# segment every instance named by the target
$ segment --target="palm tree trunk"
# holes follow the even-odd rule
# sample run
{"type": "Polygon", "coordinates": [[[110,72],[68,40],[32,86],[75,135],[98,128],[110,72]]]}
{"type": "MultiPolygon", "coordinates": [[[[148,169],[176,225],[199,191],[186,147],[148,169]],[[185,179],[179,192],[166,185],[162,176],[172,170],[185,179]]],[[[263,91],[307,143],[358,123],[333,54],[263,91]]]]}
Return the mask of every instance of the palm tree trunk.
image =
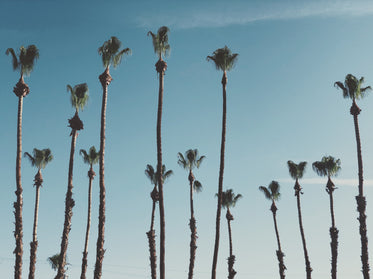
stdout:
{"type": "Polygon", "coordinates": [[[17,144],[16,167],[16,183],[17,189],[15,193],[17,197],[17,200],[14,204],[15,224],[15,228],[14,235],[16,242],[16,247],[14,251],[15,257],[15,272],[14,279],[21,279],[22,273],[22,267],[23,245],[23,229],[22,216],[23,200],[22,193],[23,191],[21,183],[21,169],[22,147],[22,122],[23,100],[23,96],[19,96],[18,101],[17,139],[17,144]]]}
{"type": "Polygon", "coordinates": [[[337,277],[337,266],[338,246],[338,235],[339,231],[338,230],[335,226],[334,207],[333,198],[333,192],[335,188],[333,183],[330,178],[329,176],[328,179],[328,183],[327,181],[326,191],[328,192],[330,200],[330,207],[331,219],[332,225],[329,230],[331,239],[331,244],[330,242],[332,258],[331,265],[331,273],[332,279],[336,279],[337,277]]]}
{"type": "Polygon", "coordinates": [[[294,189],[296,190],[295,192],[296,198],[297,196],[297,201],[298,217],[300,230],[302,241],[304,253],[306,269],[307,279],[311,279],[311,274],[312,270],[309,259],[307,250],[305,237],[304,235],[304,231],[302,223],[301,207],[300,202],[300,194],[301,188],[297,179],[294,189]]]}
{"type": "Polygon", "coordinates": [[[99,80],[100,80],[103,90],[101,117],[100,143],[99,175],[100,193],[99,218],[98,233],[96,251],[96,260],[94,274],[94,279],[100,279],[102,275],[102,264],[104,256],[105,251],[103,247],[104,245],[105,220],[106,198],[106,190],[104,180],[104,166],[105,144],[106,113],[107,99],[108,86],[112,79],[109,72],[109,67],[106,67],[105,71],[99,76],[99,80]]]}
{"type": "Polygon", "coordinates": [[[234,270],[233,266],[235,261],[235,257],[233,254],[233,246],[232,237],[231,226],[231,222],[233,219],[233,217],[229,210],[229,208],[227,208],[226,218],[227,220],[228,225],[229,241],[229,250],[228,267],[228,279],[233,279],[236,273],[238,273],[234,270]]]}
{"type": "Polygon", "coordinates": [[[366,208],[366,200],[363,194],[363,167],[361,147],[360,136],[358,122],[358,116],[361,110],[356,103],[354,99],[350,111],[351,115],[353,115],[357,148],[358,167],[359,185],[359,194],[356,198],[357,204],[357,209],[359,213],[359,218],[358,218],[360,225],[361,247],[361,251],[362,271],[364,279],[369,279],[370,277],[369,273],[370,267],[369,268],[368,245],[367,231],[366,220],[366,216],[365,212],[366,208]]]}
{"type": "MultiPolygon", "coordinates": [[[[162,154],[161,131],[162,114],[163,98],[164,74],[168,64],[160,58],[156,64],[156,69],[159,75],[159,90],[158,101],[157,124],[157,137],[156,135],[157,143],[157,170],[158,174],[162,174],[162,154]]],[[[165,279],[165,218],[164,207],[163,186],[163,182],[162,175],[158,175],[159,199],[160,221],[160,279],[165,279]]]]}
{"type": "MultiPolygon", "coordinates": [[[[29,275],[29,279],[34,279],[35,277],[36,254],[38,244],[37,237],[37,233],[38,215],[39,205],[40,189],[41,185],[36,185],[35,207],[34,214],[33,235],[33,240],[30,244],[30,258],[29,275]]],[[[39,175],[40,171],[39,169],[38,173],[39,175]]],[[[36,178],[35,176],[35,180],[36,182],[36,178]]]]}
{"type": "Polygon", "coordinates": [[[222,196],[223,181],[224,167],[225,144],[226,130],[226,90],[227,76],[225,71],[222,78],[223,96],[223,104],[222,127],[222,137],[221,141],[220,164],[219,177],[217,210],[216,221],[216,227],[215,238],[214,251],[212,269],[212,279],[216,279],[216,270],[218,255],[219,246],[220,232],[220,220],[221,216],[222,196]]]}
{"type": "Polygon", "coordinates": [[[65,216],[64,227],[62,237],[58,268],[58,272],[55,279],[63,279],[65,274],[66,256],[68,244],[69,233],[71,229],[72,210],[75,204],[73,197],[72,199],[73,181],[73,171],[74,157],[77,135],[77,131],[74,129],[72,129],[71,136],[72,136],[71,143],[70,158],[69,163],[68,182],[68,186],[65,201],[65,216]]]}
{"type": "Polygon", "coordinates": [[[193,277],[193,273],[195,260],[196,248],[197,250],[196,241],[197,237],[196,222],[194,215],[193,198],[193,187],[194,177],[192,172],[191,169],[189,174],[190,190],[190,202],[191,216],[189,225],[190,227],[191,232],[190,251],[190,257],[189,268],[188,279],[192,279],[193,277]]]}
{"type": "Polygon", "coordinates": [[[279,263],[279,274],[281,279],[284,279],[285,277],[285,271],[286,267],[284,264],[284,259],[283,261],[284,255],[284,253],[282,252],[279,234],[277,225],[276,214],[277,208],[274,202],[273,201],[271,208],[273,215],[274,224],[276,236],[278,247],[278,251],[277,249],[276,253],[279,263]]]}
{"type": "Polygon", "coordinates": [[[152,208],[151,221],[150,230],[146,233],[148,238],[150,256],[151,276],[152,279],[156,279],[157,275],[156,274],[156,247],[155,240],[154,221],[156,204],[157,196],[157,192],[156,185],[153,190],[151,195],[153,202],[152,208]]]}
{"type": "Polygon", "coordinates": [[[92,193],[92,182],[94,178],[95,174],[91,166],[90,170],[88,172],[89,181],[88,198],[88,208],[87,223],[85,241],[82,263],[81,279],[86,279],[87,262],[88,248],[89,236],[91,221],[91,213],[92,193]]]}

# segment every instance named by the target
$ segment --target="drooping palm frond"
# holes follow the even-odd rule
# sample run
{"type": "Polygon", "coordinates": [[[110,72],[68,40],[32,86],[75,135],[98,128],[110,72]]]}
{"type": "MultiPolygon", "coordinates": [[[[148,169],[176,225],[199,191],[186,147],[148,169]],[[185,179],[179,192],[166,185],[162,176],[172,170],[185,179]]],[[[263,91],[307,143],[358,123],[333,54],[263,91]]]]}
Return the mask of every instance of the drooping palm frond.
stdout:
{"type": "Polygon", "coordinates": [[[88,164],[91,166],[98,163],[100,156],[100,151],[96,151],[96,149],[93,145],[89,150],[88,153],[86,150],[82,149],[80,150],[80,154],[83,158],[84,163],[88,164]]]}
{"type": "Polygon", "coordinates": [[[312,164],[313,170],[320,176],[326,176],[330,177],[333,176],[337,176],[339,172],[341,169],[341,163],[340,159],[335,159],[334,157],[330,156],[324,156],[321,161],[317,161],[312,164]]]}
{"type": "Polygon", "coordinates": [[[193,187],[194,191],[199,192],[203,191],[202,190],[202,186],[201,182],[197,181],[199,180],[194,180],[193,187]]]}
{"type": "Polygon", "coordinates": [[[18,59],[15,52],[13,48],[8,48],[6,51],[6,55],[7,55],[11,54],[12,56],[12,63],[13,69],[14,71],[18,69],[19,65],[18,59]]]}
{"type": "Polygon", "coordinates": [[[157,183],[156,177],[155,173],[156,173],[153,167],[149,164],[148,163],[145,170],[145,174],[149,179],[153,185],[156,185],[157,183]]]}
{"type": "Polygon", "coordinates": [[[238,54],[233,54],[230,49],[226,46],[224,48],[220,48],[214,51],[212,56],[207,56],[207,61],[213,61],[217,70],[227,71],[231,70],[234,66],[237,60],[238,54]]]}
{"type": "Polygon", "coordinates": [[[19,50],[18,57],[13,48],[9,48],[5,51],[7,55],[11,54],[12,56],[12,62],[13,70],[20,70],[20,73],[25,75],[29,75],[32,71],[34,67],[35,62],[39,57],[39,52],[38,48],[34,45],[29,45],[27,48],[23,46],[21,46],[19,50]]]}
{"type": "MultiPolygon", "coordinates": [[[[222,204],[223,208],[230,208],[235,206],[238,200],[242,198],[242,195],[240,194],[234,194],[233,189],[229,189],[227,190],[222,192],[222,204]]],[[[218,194],[215,195],[218,196],[218,194]]]]}
{"type": "Polygon", "coordinates": [[[199,156],[199,154],[198,149],[190,149],[186,151],[184,155],[179,152],[178,155],[178,164],[185,169],[190,170],[194,169],[195,167],[199,168],[200,164],[201,164],[205,157],[206,156],[199,156]]]}
{"type": "MultiPolygon", "coordinates": [[[[162,165],[162,178],[164,182],[173,174],[173,171],[171,170],[166,170],[166,166],[164,165],[162,165]]],[[[156,176],[158,175],[156,171],[156,176]]]]}
{"type": "Polygon", "coordinates": [[[57,270],[59,266],[59,260],[60,254],[58,254],[60,253],[56,254],[50,257],[48,257],[47,261],[49,262],[53,270],[57,270]]]}
{"type": "Polygon", "coordinates": [[[168,56],[170,52],[170,46],[168,42],[168,34],[170,30],[167,26],[163,26],[158,29],[157,34],[154,34],[154,33],[150,31],[146,34],[149,36],[151,34],[154,51],[158,56],[160,60],[163,56],[161,55],[168,56]]]}
{"type": "Polygon", "coordinates": [[[75,85],[76,86],[72,87],[69,85],[67,85],[67,91],[71,93],[70,98],[71,104],[74,108],[75,106],[76,111],[83,110],[87,103],[89,98],[88,92],[89,92],[88,86],[85,82],[81,84],[75,85]]]}
{"type": "Polygon", "coordinates": [[[264,193],[266,199],[267,199],[271,200],[272,198],[272,196],[270,192],[267,188],[263,186],[259,186],[259,190],[264,193]]]}
{"type": "Polygon", "coordinates": [[[279,191],[280,187],[279,183],[276,181],[272,181],[268,186],[268,187],[261,186],[260,185],[259,190],[263,192],[267,200],[268,199],[274,201],[275,201],[279,200],[280,196],[281,196],[279,191]]]}
{"type": "Polygon", "coordinates": [[[111,65],[115,66],[114,67],[114,68],[118,66],[119,65],[124,54],[131,54],[131,50],[128,48],[126,48],[120,51],[119,50],[122,44],[120,40],[116,37],[112,36],[109,40],[105,41],[103,45],[98,49],[98,53],[101,55],[103,64],[105,68],[109,67],[111,65]]]}
{"type": "Polygon", "coordinates": [[[305,168],[307,164],[307,162],[301,162],[298,164],[294,163],[294,162],[290,160],[287,162],[290,176],[294,179],[298,179],[302,178],[305,172],[305,168]]]}
{"type": "Polygon", "coordinates": [[[184,157],[182,153],[178,152],[178,164],[185,169],[188,169],[188,166],[187,162],[184,157]]]}
{"type": "Polygon", "coordinates": [[[347,74],[349,75],[346,75],[344,83],[338,81],[333,84],[337,87],[338,87],[343,90],[343,97],[346,98],[350,98],[351,100],[358,99],[356,100],[363,98],[367,93],[369,91],[372,89],[370,86],[365,87],[361,87],[364,82],[364,76],[359,79],[357,79],[354,75],[350,74],[347,74]]]}
{"type": "Polygon", "coordinates": [[[32,166],[34,166],[38,168],[39,169],[44,169],[49,162],[53,160],[53,156],[50,149],[49,148],[40,150],[35,148],[33,150],[33,155],[31,155],[27,152],[24,153],[24,157],[28,158],[30,161],[32,166]]]}

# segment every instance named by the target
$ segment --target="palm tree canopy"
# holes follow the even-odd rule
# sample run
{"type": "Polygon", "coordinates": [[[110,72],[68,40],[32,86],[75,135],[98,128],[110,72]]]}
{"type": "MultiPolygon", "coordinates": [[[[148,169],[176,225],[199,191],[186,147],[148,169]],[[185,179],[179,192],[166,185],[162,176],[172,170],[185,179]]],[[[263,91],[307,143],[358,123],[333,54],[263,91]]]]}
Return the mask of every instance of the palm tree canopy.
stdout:
{"type": "Polygon", "coordinates": [[[84,163],[88,164],[91,166],[98,163],[100,156],[100,151],[96,151],[96,149],[93,145],[89,150],[88,153],[86,150],[82,149],[80,151],[80,155],[82,155],[84,163]]]}
{"type": "Polygon", "coordinates": [[[59,266],[59,260],[60,254],[58,253],[50,257],[47,258],[49,259],[47,259],[51,266],[53,270],[57,270],[59,266]]]}
{"type": "Polygon", "coordinates": [[[202,190],[202,186],[201,182],[197,181],[199,180],[194,180],[193,187],[194,191],[199,192],[203,191],[202,190]]]}
{"type": "Polygon", "coordinates": [[[185,152],[185,157],[183,154],[179,152],[178,155],[178,164],[185,169],[190,170],[194,169],[195,167],[199,168],[200,164],[201,164],[205,157],[206,156],[199,156],[198,149],[190,149],[185,152]]]}
{"type": "Polygon", "coordinates": [[[320,176],[326,176],[330,177],[333,176],[337,176],[339,172],[341,169],[341,163],[340,159],[335,159],[334,157],[330,156],[324,156],[321,161],[317,161],[312,164],[313,170],[320,176]]]}
{"type": "Polygon", "coordinates": [[[280,186],[278,182],[276,181],[272,181],[269,185],[268,187],[261,186],[260,185],[259,190],[264,193],[265,197],[270,200],[275,201],[279,200],[280,196],[280,191],[279,193],[280,186]]]}
{"type": "Polygon", "coordinates": [[[34,45],[30,45],[26,47],[22,46],[20,47],[18,55],[15,52],[13,48],[8,48],[6,51],[6,55],[7,55],[11,54],[12,58],[12,62],[13,70],[19,70],[22,75],[28,75],[32,72],[35,62],[39,57],[39,52],[38,48],[34,45]]]}
{"type": "Polygon", "coordinates": [[[37,167],[40,171],[40,169],[44,169],[49,162],[53,160],[53,156],[50,149],[49,148],[40,150],[35,148],[33,150],[33,155],[31,155],[27,152],[24,153],[24,157],[28,158],[30,160],[31,164],[31,165],[37,167]]]}
{"type": "MultiPolygon", "coordinates": [[[[222,192],[222,204],[223,208],[230,208],[235,206],[238,200],[242,198],[242,195],[240,194],[234,194],[233,189],[229,189],[227,190],[222,192]]],[[[215,196],[218,197],[218,195],[216,192],[215,196]]]]}
{"type": "MultiPolygon", "coordinates": [[[[158,181],[158,174],[150,164],[147,164],[147,166],[145,170],[145,174],[149,179],[153,185],[157,185],[158,181]]],[[[167,170],[166,172],[166,168],[164,164],[162,167],[162,175],[163,181],[166,181],[173,173],[173,171],[171,170],[167,170]]]]}
{"type": "Polygon", "coordinates": [[[152,33],[154,32],[149,31],[147,34],[148,36],[151,35],[153,44],[154,52],[158,55],[159,59],[162,59],[162,55],[166,56],[169,55],[170,50],[170,46],[168,42],[168,34],[170,30],[167,26],[163,26],[158,29],[157,34],[152,33]]]}
{"type": "Polygon", "coordinates": [[[231,51],[226,45],[224,48],[220,48],[214,51],[212,56],[207,56],[207,61],[208,61],[212,60],[215,64],[217,70],[222,70],[223,72],[231,70],[237,60],[238,54],[234,53],[233,55],[231,51]]]}
{"type": "Polygon", "coordinates": [[[124,54],[131,54],[131,49],[127,48],[120,50],[122,44],[120,40],[116,37],[112,36],[109,40],[105,41],[103,45],[98,49],[98,53],[101,55],[103,64],[105,68],[111,67],[109,65],[113,65],[115,69],[121,62],[121,60],[124,54]]]}
{"type": "Polygon", "coordinates": [[[85,82],[81,84],[76,85],[73,87],[67,84],[67,91],[71,93],[71,99],[70,97],[71,104],[74,108],[75,106],[76,111],[83,110],[87,103],[89,98],[88,92],[89,92],[88,86],[85,82]]]}
{"type": "Polygon", "coordinates": [[[294,179],[298,179],[302,178],[305,172],[305,167],[306,169],[307,162],[301,162],[298,164],[294,163],[294,162],[290,160],[287,162],[290,176],[294,179]]]}
{"type": "Polygon", "coordinates": [[[356,77],[351,74],[348,74],[345,78],[345,79],[344,83],[338,81],[334,83],[334,86],[339,88],[342,89],[344,98],[349,98],[352,100],[359,99],[365,97],[366,93],[372,89],[370,86],[365,87],[361,87],[364,82],[364,77],[362,77],[358,80],[356,77]]]}

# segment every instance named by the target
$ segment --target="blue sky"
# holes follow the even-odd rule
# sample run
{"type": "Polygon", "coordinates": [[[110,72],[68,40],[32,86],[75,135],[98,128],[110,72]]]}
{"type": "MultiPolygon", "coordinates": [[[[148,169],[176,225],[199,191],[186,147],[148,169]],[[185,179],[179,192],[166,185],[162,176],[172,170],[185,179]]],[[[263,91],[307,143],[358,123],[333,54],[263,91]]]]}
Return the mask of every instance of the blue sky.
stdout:
{"type": "MultiPolygon", "coordinates": [[[[150,195],[152,188],[144,173],[145,165],[156,163],[156,119],[158,84],[154,65],[156,61],[148,31],[156,32],[161,25],[169,25],[171,50],[165,80],[163,123],[163,142],[164,164],[175,172],[165,186],[166,234],[166,279],[187,277],[189,253],[189,204],[187,173],[177,165],[177,153],[194,147],[207,157],[195,175],[205,189],[194,198],[198,233],[195,278],[209,278],[212,263],[218,178],[222,106],[221,75],[205,57],[225,45],[239,55],[237,65],[228,75],[227,96],[227,128],[225,186],[244,196],[232,211],[235,218],[232,225],[237,278],[276,278],[278,274],[275,237],[269,203],[258,190],[259,185],[267,186],[272,179],[280,181],[282,197],[278,204],[278,224],[284,252],[287,278],[296,279],[305,276],[303,254],[297,219],[296,202],[286,164],[287,160],[308,162],[307,172],[301,181],[303,220],[314,278],[326,278],[330,271],[329,229],[330,225],[329,200],[324,188],[325,180],[317,177],[310,167],[313,162],[329,154],[342,160],[342,171],[336,180],[335,204],[336,224],[340,231],[338,269],[340,279],[360,278],[360,245],[355,198],[357,191],[357,170],[356,147],[352,117],[349,113],[351,102],[343,99],[341,91],[332,86],[335,81],[343,80],[347,73],[365,77],[367,85],[373,85],[372,19],[373,5],[370,1],[207,1],[203,2],[147,1],[124,3],[120,1],[17,1],[0,2],[0,87],[3,97],[0,107],[2,123],[0,134],[4,148],[0,162],[3,189],[0,201],[1,230],[0,273],[5,279],[13,276],[14,220],[12,205],[15,199],[15,168],[17,100],[12,90],[20,75],[11,69],[11,58],[5,55],[6,48],[34,44],[40,49],[40,57],[31,76],[25,79],[32,91],[24,100],[23,123],[23,151],[31,152],[33,148],[51,148],[55,158],[43,172],[44,186],[41,191],[38,236],[39,244],[36,271],[37,279],[50,279],[54,274],[45,259],[59,251],[63,222],[70,140],[67,119],[74,115],[65,86],[87,82],[90,89],[90,100],[85,110],[79,114],[85,126],[78,136],[76,150],[99,145],[99,125],[102,90],[98,78],[104,69],[96,49],[111,36],[117,36],[132,52],[117,69],[111,69],[113,81],[109,88],[107,119],[106,179],[107,193],[107,219],[103,279],[150,278],[146,232],[150,225],[151,202],[150,195]]],[[[68,250],[69,278],[79,278],[86,223],[88,168],[76,152],[74,170],[74,212],[68,250]]],[[[373,226],[371,202],[373,191],[373,133],[371,127],[373,96],[359,102],[362,111],[359,117],[362,144],[367,202],[368,239],[373,240],[373,226]]],[[[22,161],[22,180],[24,191],[24,278],[28,272],[30,242],[32,238],[34,198],[33,178],[36,172],[27,161],[22,161]]],[[[93,211],[88,260],[88,275],[92,277],[97,233],[98,199],[98,176],[94,183],[93,211]]],[[[226,220],[222,218],[218,273],[218,279],[227,277],[228,240],[226,220]]],[[[155,225],[159,236],[158,218],[155,225]]]]}

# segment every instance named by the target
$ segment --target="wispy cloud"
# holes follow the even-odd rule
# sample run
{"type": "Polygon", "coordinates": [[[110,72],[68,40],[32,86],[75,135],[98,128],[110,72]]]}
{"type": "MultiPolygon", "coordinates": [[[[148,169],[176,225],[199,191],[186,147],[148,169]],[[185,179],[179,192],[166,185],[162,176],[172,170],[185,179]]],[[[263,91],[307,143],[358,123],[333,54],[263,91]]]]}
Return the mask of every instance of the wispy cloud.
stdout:
{"type": "MultiPolygon", "coordinates": [[[[357,187],[358,185],[358,179],[340,179],[336,178],[332,180],[337,187],[344,186],[350,186],[357,187]]],[[[311,185],[309,184],[316,185],[324,185],[326,184],[326,180],[321,178],[310,178],[306,179],[302,179],[300,184],[307,185],[311,185]]],[[[364,186],[373,186],[373,180],[367,179],[369,180],[364,180],[364,186]]],[[[294,180],[290,179],[279,179],[279,182],[284,183],[294,183],[294,180]]]]}
{"type": "Polygon", "coordinates": [[[142,27],[151,27],[155,26],[166,25],[175,29],[185,29],[198,28],[221,27],[233,25],[242,25],[258,21],[277,20],[286,20],[313,17],[332,17],[349,16],[353,17],[362,16],[373,15],[373,1],[360,1],[321,1],[309,3],[305,2],[296,4],[283,2],[279,3],[274,2],[271,4],[256,6],[241,3],[240,6],[216,6],[212,9],[211,7],[199,7],[195,5],[189,5],[188,7],[180,7],[176,10],[153,14],[141,15],[136,18],[136,23],[142,27]],[[188,8],[192,6],[193,9],[188,8]]]}

